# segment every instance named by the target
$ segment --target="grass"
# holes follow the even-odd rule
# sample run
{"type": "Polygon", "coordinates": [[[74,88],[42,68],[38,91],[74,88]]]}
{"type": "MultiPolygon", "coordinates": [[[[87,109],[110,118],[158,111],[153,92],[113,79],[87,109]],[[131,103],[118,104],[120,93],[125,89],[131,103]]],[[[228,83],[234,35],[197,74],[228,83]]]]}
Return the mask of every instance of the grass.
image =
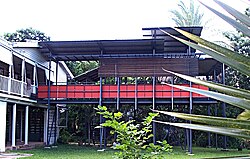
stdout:
{"type": "MultiPolygon", "coordinates": [[[[75,145],[60,145],[56,148],[47,149],[43,148],[38,148],[30,150],[23,150],[13,151],[11,152],[18,153],[24,153],[33,154],[33,156],[27,158],[32,159],[45,159],[43,158],[50,159],[111,159],[113,155],[114,151],[110,149],[106,151],[102,152],[97,152],[98,148],[90,147],[86,147],[82,146],[82,147],[75,145]]],[[[248,157],[250,152],[249,150],[237,151],[236,149],[227,151],[223,151],[217,150],[213,148],[206,148],[194,147],[193,150],[194,155],[192,156],[187,155],[184,150],[179,149],[181,148],[175,147],[172,153],[170,154],[166,154],[166,158],[176,159],[180,159],[201,158],[216,158],[220,157],[239,156],[244,156],[248,155],[248,157]]]]}

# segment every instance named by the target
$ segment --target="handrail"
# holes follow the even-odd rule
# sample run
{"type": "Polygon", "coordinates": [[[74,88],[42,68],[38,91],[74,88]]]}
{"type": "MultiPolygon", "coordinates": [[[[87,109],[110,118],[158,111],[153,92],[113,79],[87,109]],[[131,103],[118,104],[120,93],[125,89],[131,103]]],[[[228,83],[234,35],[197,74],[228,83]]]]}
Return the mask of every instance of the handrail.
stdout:
{"type": "Polygon", "coordinates": [[[32,93],[35,93],[37,92],[34,92],[34,88],[37,87],[33,85],[29,85],[25,82],[23,82],[22,81],[12,78],[7,77],[2,75],[0,75],[0,91],[5,93],[17,95],[21,96],[22,95],[26,97],[30,97],[32,93]],[[23,86],[23,88],[23,89],[20,88],[23,86]],[[24,84],[22,86],[22,82],[24,84]],[[21,91],[22,89],[23,91],[23,93],[21,91]],[[10,82],[9,81],[10,79],[10,82]],[[10,84],[10,87],[9,85],[10,84]]]}
{"type": "MultiPolygon", "coordinates": [[[[51,98],[99,98],[100,93],[99,88],[100,90],[100,85],[51,85],[50,88],[51,93],[50,91],[51,98]]],[[[151,84],[138,84],[137,87],[132,84],[128,84],[130,85],[120,85],[120,98],[134,98],[135,89],[137,88],[138,98],[152,98],[153,94],[153,89],[151,84]]],[[[156,84],[155,94],[156,98],[171,98],[172,96],[172,87],[167,85],[156,84]]],[[[103,98],[117,98],[117,85],[109,85],[103,84],[102,87],[102,94],[103,98]]],[[[189,92],[175,88],[173,90],[173,94],[175,98],[184,98],[189,97],[189,92]]],[[[39,86],[38,89],[38,98],[42,99],[43,98],[48,98],[48,86],[44,85],[45,86],[39,86]]],[[[208,88],[203,86],[193,84],[195,85],[192,86],[197,88],[197,87],[201,89],[208,90],[208,88]]],[[[194,93],[194,97],[204,97],[206,96],[199,95],[194,93]]]]}

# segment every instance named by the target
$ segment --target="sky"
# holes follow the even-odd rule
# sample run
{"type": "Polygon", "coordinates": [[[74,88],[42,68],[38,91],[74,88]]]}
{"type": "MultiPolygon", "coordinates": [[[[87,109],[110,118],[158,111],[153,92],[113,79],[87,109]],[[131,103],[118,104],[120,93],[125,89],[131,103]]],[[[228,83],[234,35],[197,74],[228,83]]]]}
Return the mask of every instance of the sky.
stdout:
{"type": "MultiPolygon", "coordinates": [[[[61,40],[65,41],[76,40],[91,40],[138,39],[142,38],[143,33],[141,29],[144,27],[173,27],[174,23],[171,19],[171,15],[169,11],[177,8],[178,0],[2,0],[0,8],[1,21],[0,26],[0,35],[10,32],[14,32],[18,29],[31,27],[47,34],[51,39],[56,41],[61,40]]],[[[218,34],[217,30],[230,30],[232,28],[201,5],[201,10],[204,11],[204,18],[210,22],[207,25],[208,28],[212,28],[216,32],[210,31],[208,32],[207,36],[214,37],[214,34],[218,34]]],[[[250,0],[221,0],[243,12],[246,7],[250,5],[250,0]]],[[[214,7],[217,5],[212,4],[212,0],[201,0],[214,7]]],[[[184,2],[188,2],[187,0],[183,0],[184,2]]]]}

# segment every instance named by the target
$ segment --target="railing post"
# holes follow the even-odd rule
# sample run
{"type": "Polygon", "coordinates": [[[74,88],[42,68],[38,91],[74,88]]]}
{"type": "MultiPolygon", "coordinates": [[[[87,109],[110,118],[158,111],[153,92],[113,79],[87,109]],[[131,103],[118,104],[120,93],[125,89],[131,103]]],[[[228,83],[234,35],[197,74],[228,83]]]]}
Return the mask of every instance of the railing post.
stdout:
{"type": "Polygon", "coordinates": [[[12,93],[11,92],[11,85],[12,75],[11,77],[12,73],[12,66],[14,65],[9,65],[9,70],[8,83],[8,94],[12,93]]]}
{"type": "Polygon", "coordinates": [[[120,104],[119,106],[120,102],[120,79],[121,78],[117,77],[117,104],[116,102],[117,106],[116,107],[117,111],[119,111],[120,104]]]}
{"type": "Polygon", "coordinates": [[[25,59],[22,60],[22,65],[21,78],[21,97],[23,97],[24,93],[24,89],[25,75],[25,59]]]}
{"type": "Polygon", "coordinates": [[[36,90],[37,86],[37,82],[38,84],[37,79],[37,68],[36,64],[32,67],[34,68],[33,73],[33,88],[32,93],[37,94],[36,90]]]}
{"type": "Polygon", "coordinates": [[[134,117],[136,114],[136,112],[138,108],[138,84],[137,77],[135,77],[135,106],[134,117]]]}

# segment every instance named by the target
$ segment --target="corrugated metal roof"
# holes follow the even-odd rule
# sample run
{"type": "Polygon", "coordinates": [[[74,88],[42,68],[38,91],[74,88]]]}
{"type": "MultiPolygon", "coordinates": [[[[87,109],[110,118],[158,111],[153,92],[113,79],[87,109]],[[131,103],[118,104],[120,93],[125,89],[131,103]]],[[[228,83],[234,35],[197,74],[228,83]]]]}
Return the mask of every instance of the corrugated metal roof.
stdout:
{"type": "MultiPolygon", "coordinates": [[[[119,58],[156,57],[166,57],[180,55],[187,55],[188,46],[185,45],[167,35],[159,30],[159,28],[142,28],[146,32],[145,37],[150,39],[140,39],[118,40],[103,40],[81,41],[55,41],[39,42],[41,52],[47,59],[50,55],[54,60],[63,61],[75,61],[98,60],[101,58],[119,58]]],[[[196,35],[200,36],[202,27],[180,27],[180,28],[196,35]]],[[[160,28],[178,37],[186,38],[172,28],[168,27],[163,27],[165,28],[160,28]]],[[[193,53],[196,51],[192,48],[191,51],[193,53]]]]}

